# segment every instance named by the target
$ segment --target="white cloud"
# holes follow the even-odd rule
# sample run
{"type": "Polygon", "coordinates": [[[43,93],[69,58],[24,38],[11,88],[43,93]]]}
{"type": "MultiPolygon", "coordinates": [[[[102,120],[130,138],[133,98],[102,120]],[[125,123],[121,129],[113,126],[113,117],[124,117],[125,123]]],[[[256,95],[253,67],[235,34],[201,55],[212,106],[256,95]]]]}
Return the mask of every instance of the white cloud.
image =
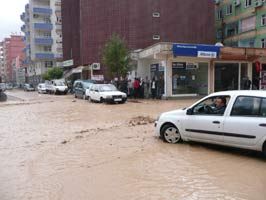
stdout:
{"type": "Polygon", "coordinates": [[[15,33],[20,34],[21,32],[20,27],[21,27],[23,23],[20,18],[20,16],[25,9],[25,5],[30,1],[28,0],[1,0],[0,15],[0,42],[4,37],[8,37],[11,33],[15,33]]]}

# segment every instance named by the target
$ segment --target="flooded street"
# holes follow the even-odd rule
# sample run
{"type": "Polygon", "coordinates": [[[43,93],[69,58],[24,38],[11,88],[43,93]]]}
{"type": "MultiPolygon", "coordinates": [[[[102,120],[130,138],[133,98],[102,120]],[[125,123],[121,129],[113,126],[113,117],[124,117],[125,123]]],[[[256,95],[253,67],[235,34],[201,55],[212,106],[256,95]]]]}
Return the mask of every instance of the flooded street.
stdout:
{"type": "Polygon", "coordinates": [[[146,200],[197,200],[202,199],[251,200],[266,200],[266,160],[259,153],[196,143],[184,143],[173,145],[165,143],[155,137],[153,121],[159,113],[191,105],[195,100],[156,101],[129,102],[122,105],[111,105],[92,103],[80,99],[75,100],[71,95],[62,96],[39,95],[35,93],[26,93],[22,91],[13,91],[9,93],[9,101],[0,104],[0,200],[123,200],[128,199],[137,200],[141,199],[146,200]]]}

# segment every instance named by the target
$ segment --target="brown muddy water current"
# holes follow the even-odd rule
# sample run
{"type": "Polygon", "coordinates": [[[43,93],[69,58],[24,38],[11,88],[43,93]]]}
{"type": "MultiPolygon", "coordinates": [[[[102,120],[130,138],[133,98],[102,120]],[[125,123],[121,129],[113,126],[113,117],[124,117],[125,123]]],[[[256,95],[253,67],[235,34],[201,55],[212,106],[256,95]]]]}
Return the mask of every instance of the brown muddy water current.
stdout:
{"type": "Polygon", "coordinates": [[[266,200],[266,160],[259,153],[194,143],[185,143],[174,145],[166,144],[154,136],[154,128],[151,122],[159,113],[177,108],[183,108],[196,100],[156,101],[129,102],[123,105],[113,105],[95,104],[80,100],[73,101],[73,96],[60,96],[38,95],[34,93],[13,92],[15,96],[25,100],[0,103],[0,200],[123,200],[127,199],[138,200],[203,200],[207,199],[246,200],[266,200]]]}

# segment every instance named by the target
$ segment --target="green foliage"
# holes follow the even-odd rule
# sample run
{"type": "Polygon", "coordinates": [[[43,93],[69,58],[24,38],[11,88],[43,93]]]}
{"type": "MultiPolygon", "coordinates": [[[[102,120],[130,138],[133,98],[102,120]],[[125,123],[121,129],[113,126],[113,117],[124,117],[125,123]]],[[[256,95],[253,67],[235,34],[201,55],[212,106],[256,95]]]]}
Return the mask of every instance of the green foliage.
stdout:
{"type": "Polygon", "coordinates": [[[129,51],[126,46],[125,42],[117,35],[115,34],[114,33],[106,44],[103,50],[102,60],[104,64],[108,67],[109,74],[113,77],[121,77],[119,76],[125,77],[130,69],[130,58],[129,51]]]}
{"type": "Polygon", "coordinates": [[[60,79],[63,77],[63,70],[61,68],[57,67],[52,67],[54,68],[49,68],[45,74],[42,75],[44,76],[42,76],[44,80],[47,80],[60,79]]]}

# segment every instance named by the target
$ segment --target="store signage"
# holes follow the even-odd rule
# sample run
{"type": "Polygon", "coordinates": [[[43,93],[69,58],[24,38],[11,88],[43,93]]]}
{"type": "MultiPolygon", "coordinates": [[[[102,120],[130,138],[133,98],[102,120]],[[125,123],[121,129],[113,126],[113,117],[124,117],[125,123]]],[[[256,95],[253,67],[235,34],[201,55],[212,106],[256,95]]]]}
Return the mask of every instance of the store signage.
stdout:
{"type": "Polygon", "coordinates": [[[188,63],[187,62],[186,67],[187,70],[191,70],[198,69],[198,63],[188,63]]]}
{"type": "Polygon", "coordinates": [[[92,78],[92,80],[99,81],[104,81],[104,75],[93,75],[92,78]]]}
{"type": "Polygon", "coordinates": [[[212,52],[202,51],[198,51],[198,57],[205,58],[217,58],[217,52],[212,52]]]}
{"type": "Polygon", "coordinates": [[[172,68],[175,69],[185,69],[186,65],[186,63],[182,62],[173,62],[172,64],[172,68]]]}
{"type": "Polygon", "coordinates": [[[173,44],[172,50],[175,57],[178,56],[196,57],[207,58],[217,58],[219,55],[221,46],[207,45],[202,45],[184,44],[173,44]]]}
{"type": "Polygon", "coordinates": [[[74,62],[72,58],[71,60],[69,60],[63,61],[63,67],[67,67],[75,65],[74,64],[74,62]]]}

